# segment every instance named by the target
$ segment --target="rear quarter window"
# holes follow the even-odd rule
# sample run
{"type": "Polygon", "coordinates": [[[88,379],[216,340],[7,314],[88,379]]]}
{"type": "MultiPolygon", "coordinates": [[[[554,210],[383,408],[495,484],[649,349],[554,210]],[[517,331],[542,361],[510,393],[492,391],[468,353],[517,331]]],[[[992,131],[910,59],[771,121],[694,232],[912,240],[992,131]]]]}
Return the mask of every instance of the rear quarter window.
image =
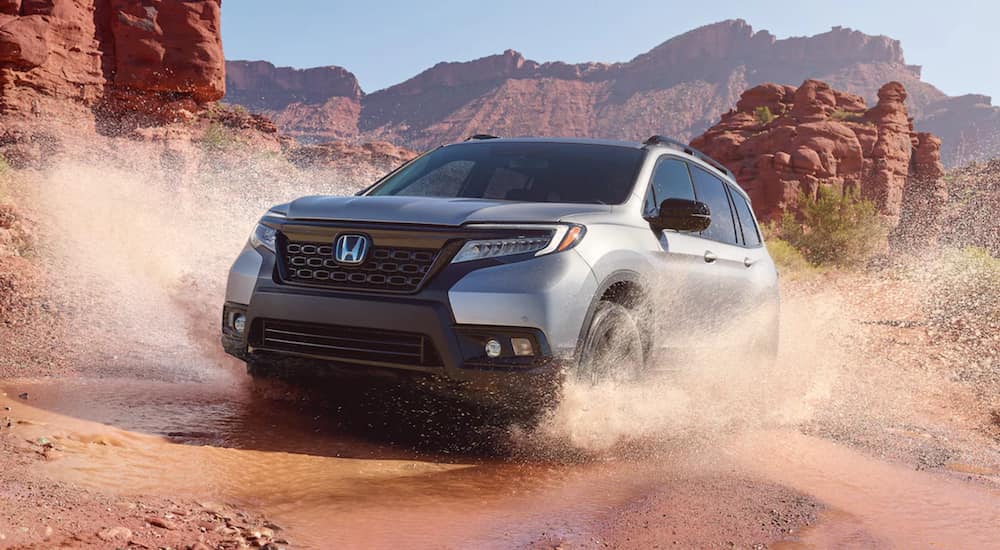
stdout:
{"type": "Polygon", "coordinates": [[[745,198],[739,193],[735,191],[730,191],[736,207],[737,214],[745,245],[749,247],[759,247],[762,243],[759,231],[754,219],[751,208],[745,198]]]}

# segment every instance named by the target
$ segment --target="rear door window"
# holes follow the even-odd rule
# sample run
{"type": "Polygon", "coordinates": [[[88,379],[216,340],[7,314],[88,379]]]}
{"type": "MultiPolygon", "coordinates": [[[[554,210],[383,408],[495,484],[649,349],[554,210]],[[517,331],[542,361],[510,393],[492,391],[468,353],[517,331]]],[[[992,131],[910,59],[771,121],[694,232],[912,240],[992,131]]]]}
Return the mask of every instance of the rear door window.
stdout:
{"type": "Polygon", "coordinates": [[[736,227],[727,192],[725,182],[700,167],[692,165],[691,170],[697,200],[708,205],[711,216],[711,225],[700,235],[709,239],[731,244],[739,244],[737,236],[736,227]]]}
{"type": "Polygon", "coordinates": [[[757,247],[761,245],[761,238],[750,207],[746,199],[739,192],[731,191],[731,195],[736,208],[737,214],[743,237],[744,244],[749,247],[757,247]]]}

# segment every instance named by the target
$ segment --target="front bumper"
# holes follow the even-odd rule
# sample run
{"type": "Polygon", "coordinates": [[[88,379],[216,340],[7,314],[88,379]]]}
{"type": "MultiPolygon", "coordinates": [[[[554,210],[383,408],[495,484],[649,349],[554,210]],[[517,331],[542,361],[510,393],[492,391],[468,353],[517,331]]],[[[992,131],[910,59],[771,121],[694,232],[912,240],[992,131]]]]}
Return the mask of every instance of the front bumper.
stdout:
{"type": "Polygon", "coordinates": [[[247,329],[242,337],[223,327],[223,346],[228,353],[245,360],[261,357],[287,364],[309,375],[378,376],[415,381],[433,388],[456,390],[461,394],[498,395],[547,388],[559,377],[563,366],[575,356],[579,336],[596,283],[589,266],[574,250],[512,263],[493,262],[477,265],[458,264],[447,266],[414,295],[387,295],[299,287],[280,283],[275,269],[276,255],[247,246],[235,262],[228,278],[227,308],[245,311],[247,329]],[[421,334],[432,344],[440,360],[432,365],[402,362],[360,361],[331,354],[291,353],[267,348],[261,338],[261,325],[270,320],[421,334]],[[510,337],[527,337],[534,342],[536,355],[530,358],[516,358],[505,348],[505,357],[490,359],[484,356],[482,341],[494,334],[509,342],[510,337]]]}

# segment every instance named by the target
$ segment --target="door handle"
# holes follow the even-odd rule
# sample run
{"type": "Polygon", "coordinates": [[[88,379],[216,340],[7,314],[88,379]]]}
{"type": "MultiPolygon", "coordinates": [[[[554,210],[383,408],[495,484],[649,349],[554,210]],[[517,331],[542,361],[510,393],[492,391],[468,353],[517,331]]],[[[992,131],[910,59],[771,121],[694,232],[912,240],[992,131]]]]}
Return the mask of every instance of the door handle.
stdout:
{"type": "Polygon", "coordinates": [[[749,257],[745,257],[743,262],[745,266],[745,267],[749,268],[756,262],[749,257]]]}
{"type": "Polygon", "coordinates": [[[712,263],[716,261],[717,257],[713,252],[706,250],[704,254],[704,261],[708,263],[712,263]]]}

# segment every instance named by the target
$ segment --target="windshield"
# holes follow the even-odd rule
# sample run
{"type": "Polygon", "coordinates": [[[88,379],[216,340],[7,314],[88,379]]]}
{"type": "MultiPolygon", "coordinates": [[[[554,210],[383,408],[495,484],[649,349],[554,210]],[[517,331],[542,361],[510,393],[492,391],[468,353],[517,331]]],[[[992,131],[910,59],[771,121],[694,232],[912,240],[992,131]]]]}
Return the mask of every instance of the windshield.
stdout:
{"type": "Polygon", "coordinates": [[[413,196],[490,199],[515,201],[602,204],[622,204],[628,197],[643,156],[643,150],[622,146],[576,143],[530,142],[471,142],[444,147],[428,153],[389,177],[368,192],[369,196],[413,196]]]}

